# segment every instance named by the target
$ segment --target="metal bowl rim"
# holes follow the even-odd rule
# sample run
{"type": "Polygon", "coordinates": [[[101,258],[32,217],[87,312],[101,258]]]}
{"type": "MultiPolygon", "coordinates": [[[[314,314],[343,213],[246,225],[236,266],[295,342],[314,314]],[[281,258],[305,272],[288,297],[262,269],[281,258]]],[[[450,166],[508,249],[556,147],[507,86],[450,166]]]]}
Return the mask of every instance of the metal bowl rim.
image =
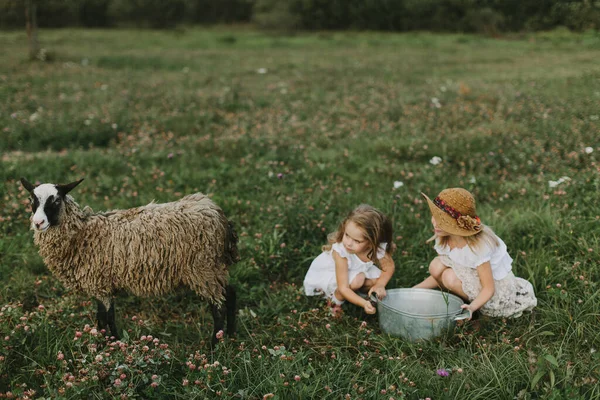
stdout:
{"type": "MultiPolygon", "coordinates": [[[[378,302],[378,305],[380,305],[384,308],[395,313],[396,313],[410,317],[423,318],[447,318],[458,314],[463,311],[460,309],[453,313],[448,312],[444,313],[432,314],[415,314],[397,309],[386,304],[382,302],[378,302]]],[[[388,294],[390,293],[403,292],[413,291],[422,292],[433,294],[437,297],[442,297],[445,295],[449,297],[457,300],[461,305],[465,303],[461,298],[453,294],[449,293],[442,292],[438,290],[433,289],[411,288],[398,288],[396,289],[391,289],[387,290],[388,294]]]]}

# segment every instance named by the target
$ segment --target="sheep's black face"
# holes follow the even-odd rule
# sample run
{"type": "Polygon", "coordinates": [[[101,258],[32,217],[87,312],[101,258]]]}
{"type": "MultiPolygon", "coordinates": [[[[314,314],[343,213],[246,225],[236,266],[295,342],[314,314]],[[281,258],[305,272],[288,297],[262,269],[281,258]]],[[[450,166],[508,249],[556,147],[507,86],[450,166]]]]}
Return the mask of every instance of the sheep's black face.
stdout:
{"type": "Polygon", "coordinates": [[[58,225],[61,211],[64,206],[65,197],[69,191],[79,184],[82,180],[66,185],[42,184],[36,187],[23,178],[20,180],[24,186],[31,194],[32,206],[32,210],[33,214],[31,218],[32,224],[32,229],[43,232],[52,226],[58,225]]]}

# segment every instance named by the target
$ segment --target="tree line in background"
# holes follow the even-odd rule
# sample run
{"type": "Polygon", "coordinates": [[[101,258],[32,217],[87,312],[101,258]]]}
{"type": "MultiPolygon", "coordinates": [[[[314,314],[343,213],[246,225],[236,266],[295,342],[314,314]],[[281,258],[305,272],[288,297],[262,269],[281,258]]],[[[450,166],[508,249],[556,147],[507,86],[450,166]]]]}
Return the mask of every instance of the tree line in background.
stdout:
{"type": "Polygon", "coordinates": [[[0,0],[0,29],[23,28],[26,23],[26,5],[29,1],[35,4],[38,26],[52,28],[75,26],[90,27],[128,27],[171,28],[181,24],[254,23],[261,28],[279,30],[344,30],[348,29],[398,31],[424,30],[450,32],[474,32],[492,34],[508,31],[531,31],[551,29],[560,25],[576,31],[600,28],[600,1],[594,0],[27,0],[0,0]]]}

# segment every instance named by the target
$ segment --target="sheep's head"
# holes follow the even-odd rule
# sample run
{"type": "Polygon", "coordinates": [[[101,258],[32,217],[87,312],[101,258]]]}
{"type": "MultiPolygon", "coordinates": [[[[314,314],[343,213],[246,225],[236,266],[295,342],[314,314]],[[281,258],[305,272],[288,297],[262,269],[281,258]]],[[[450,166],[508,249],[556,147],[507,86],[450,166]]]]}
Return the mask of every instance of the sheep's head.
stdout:
{"type": "Polygon", "coordinates": [[[50,227],[58,224],[61,211],[62,211],[66,195],[84,179],[63,185],[61,184],[41,184],[37,186],[32,184],[24,178],[21,178],[21,183],[29,192],[31,196],[32,208],[31,227],[35,230],[43,232],[50,227]]]}

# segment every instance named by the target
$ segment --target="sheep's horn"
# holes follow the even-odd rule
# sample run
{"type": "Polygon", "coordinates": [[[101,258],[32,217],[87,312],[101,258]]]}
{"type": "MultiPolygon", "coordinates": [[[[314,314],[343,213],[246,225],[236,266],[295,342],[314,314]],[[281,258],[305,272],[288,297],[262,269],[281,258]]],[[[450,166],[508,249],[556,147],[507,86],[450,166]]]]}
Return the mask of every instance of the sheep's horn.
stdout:
{"type": "Polygon", "coordinates": [[[31,194],[36,186],[32,184],[23,177],[21,177],[20,180],[24,188],[30,192],[31,194]]]}
{"type": "Polygon", "coordinates": [[[79,180],[68,184],[59,184],[55,185],[57,189],[62,196],[64,196],[68,193],[83,181],[84,180],[83,178],[79,180]]]}

